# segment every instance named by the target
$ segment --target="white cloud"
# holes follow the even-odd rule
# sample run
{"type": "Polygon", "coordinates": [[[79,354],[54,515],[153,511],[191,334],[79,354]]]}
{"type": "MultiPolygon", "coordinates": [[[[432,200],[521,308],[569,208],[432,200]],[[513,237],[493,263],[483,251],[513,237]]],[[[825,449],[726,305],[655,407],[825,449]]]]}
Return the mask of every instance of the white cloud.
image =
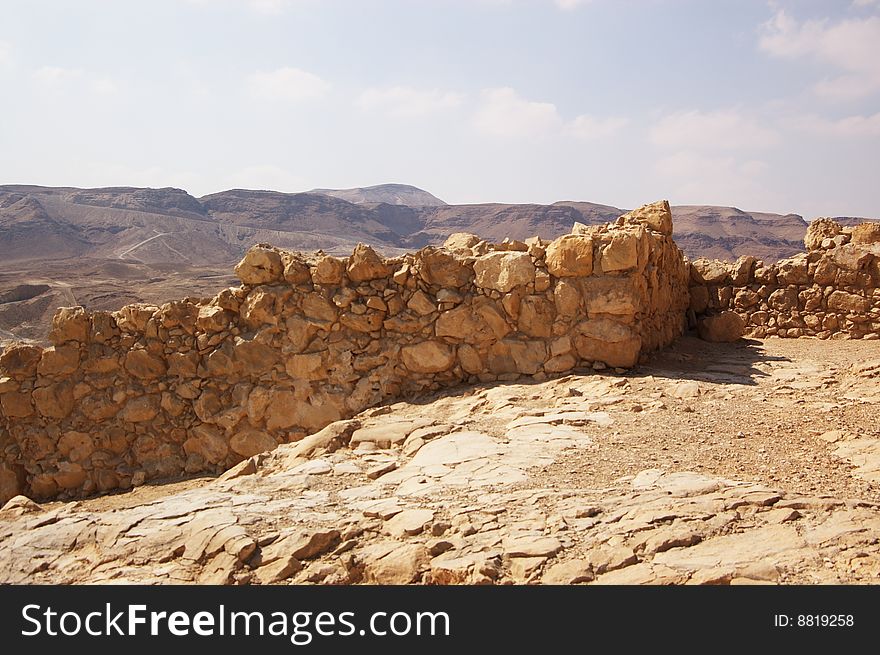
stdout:
{"type": "Polygon", "coordinates": [[[585,114],[576,117],[568,126],[568,131],[574,136],[580,139],[586,140],[590,140],[610,137],[617,133],[629,123],[628,119],[621,117],[614,117],[600,118],[585,114]]]}
{"type": "Polygon", "coordinates": [[[260,13],[275,15],[282,13],[288,4],[286,0],[249,0],[248,5],[254,10],[260,13]]]}
{"type": "Polygon", "coordinates": [[[835,120],[813,115],[802,116],[794,120],[792,124],[797,129],[818,135],[849,138],[858,137],[880,137],[880,112],[867,116],[855,115],[835,120]]]}
{"type": "Polygon", "coordinates": [[[109,77],[78,68],[69,68],[54,66],[44,66],[33,71],[32,77],[41,89],[51,92],[65,92],[78,89],[84,89],[96,94],[108,96],[113,94],[118,90],[115,82],[109,77]]]}
{"type": "Polygon", "coordinates": [[[854,99],[880,91],[880,16],[847,19],[832,23],[827,20],[810,20],[799,22],[780,9],[769,21],[761,26],[760,49],[774,56],[791,59],[806,57],[838,68],[842,72],[839,76],[823,80],[814,86],[814,91],[820,95],[837,99],[854,99]]]}
{"type": "Polygon", "coordinates": [[[270,15],[277,15],[282,13],[295,0],[185,0],[186,3],[194,5],[207,7],[207,6],[220,4],[223,1],[227,1],[236,2],[258,13],[270,15]]]}
{"type": "Polygon", "coordinates": [[[12,61],[12,48],[11,44],[5,41],[0,40],[0,67],[11,65],[12,61]]]}
{"type": "Polygon", "coordinates": [[[580,6],[584,5],[590,2],[592,0],[554,0],[555,4],[561,9],[565,11],[573,10],[580,6]]]}
{"type": "Polygon", "coordinates": [[[250,165],[223,176],[223,188],[240,188],[262,190],[270,190],[286,192],[297,192],[308,188],[305,179],[281,167],[274,165],[250,165]]]}
{"type": "Polygon", "coordinates": [[[772,130],[759,124],[756,120],[734,109],[728,109],[709,112],[702,112],[695,110],[678,112],[664,117],[651,128],[651,141],[658,146],[686,149],[734,149],[762,147],[776,143],[779,136],[772,130]]]}
{"type": "Polygon", "coordinates": [[[480,95],[480,105],[474,117],[474,124],[478,130],[488,135],[498,137],[540,137],[559,130],[563,124],[555,105],[551,103],[530,101],[523,98],[511,87],[484,89],[480,95]]]}
{"type": "Polygon", "coordinates": [[[273,71],[259,71],[252,74],[248,80],[249,88],[254,96],[267,100],[297,102],[321,97],[329,91],[330,84],[315,74],[294,67],[284,67],[273,71]]]}
{"type": "Polygon", "coordinates": [[[753,202],[772,204],[770,196],[762,179],[768,169],[767,162],[755,159],[741,160],[731,156],[714,157],[691,151],[681,151],[659,159],[655,165],[655,172],[659,180],[673,197],[681,199],[690,204],[709,204],[736,205],[746,198],[753,202]]]}
{"type": "Polygon", "coordinates": [[[51,66],[44,66],[33,72],[34,78],[40,83],[48,85],[55,85],[78,80],[84,75],[82,69],[74,69],[51,66]]]}
{"type": "Polygon", "coordinates": [[[852,5],[854,7],[868,7],[876,5],[880,5],[880,0],[853,0],[852,5]]]}
{"type": "Polygon", "coordinates": [[[599,117],[586,114],[579,115],[571,121],[564,120],[553,103],[528,100],[519,95],[514,89],[506,87],[482,89],[478,106],[473,118],[473,123],[477,130],[489,136],[501,138],[518,138],[535,139],[565,136],[585,140],[592,140],[610,137],[619,132],[630,121],[622,117],[599,117]]]}
{"type": "MultiPolygon", "coordinates": [[[[546,0],[547,2],[551,2],[559,9],[563,11],[570,11],[592,2],[592,0],[546,0]]],[[[508,6],[523,0],[475,0],[485,5],[508,6]]]]}
{"type": "Polygon", "coordinates": [[[381,110],[394,117],[403,118],[421,117],[457,108],[462,104],[463,98],[462,94],[435,89],[423,90],[400,86],[385,88],[369,88],[362,92],[356,100],[356,105],[360,108],[366,110],[381,110]]]}

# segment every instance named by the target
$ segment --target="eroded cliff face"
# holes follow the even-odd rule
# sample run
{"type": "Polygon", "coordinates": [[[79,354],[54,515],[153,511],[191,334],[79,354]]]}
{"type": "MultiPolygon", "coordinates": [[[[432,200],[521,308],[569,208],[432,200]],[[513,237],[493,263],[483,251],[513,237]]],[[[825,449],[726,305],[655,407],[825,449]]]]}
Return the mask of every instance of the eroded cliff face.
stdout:
{"type": "MultiPolygon", "coordinates": [[[[690,308],[696,315],[732,312],[738,315],[743,332],[752,337],[816,337],[822,339],[880,339],[880,223],[866,223],[847,229],[829,219],[818,219],[811,224],[805,239],[806,252],[765,267],[753,257],[742,257],[733,265],[718,261],[698,259],[692,263],[690,308]]],[[[732,320],[706,324],[706,330],[722,332],[731,326],[732,320]]],[[[729,319],[738,320],[729,313],[729,319]]]]}
{"type": "Polygon", "coordinates": [[[235,269],[243,284],[208,299],[189,298],[157,306],[129,305],[116,312],[87,312],[81,308],[62,308],[54,318],[50,348],[14,344],[0,356],[0,503],[21,492],[35,498],[73,497],[141,484],[146,480],[227,469],[246,458],[307,435],[382,401],[468,382],[508,381],[527,376],[540,380],[578,368],[632,367],[642,353],[667,345],[684,331],[688,301],[689,265],[673,242],[670,206],[664,201],[634,211],[603,227],[576,225],[570,234],[548,243],[537,239],[490,244],[466,234],[453,235],[442,248],[429,248],[388,260],[360,244],[347,259],[318,254],[308,258],[265,245],[253,247],[235,269]]]}

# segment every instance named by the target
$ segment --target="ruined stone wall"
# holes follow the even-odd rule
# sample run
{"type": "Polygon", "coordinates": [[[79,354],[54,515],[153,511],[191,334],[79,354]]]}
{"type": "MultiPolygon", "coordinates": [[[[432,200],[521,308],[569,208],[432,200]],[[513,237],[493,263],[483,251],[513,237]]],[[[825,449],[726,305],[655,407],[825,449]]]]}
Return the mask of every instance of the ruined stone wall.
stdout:
{"type": "Polygon", "coordinates": [[[244,284],[209,299],[186,299],[157,306],[129,305],[116,312],[63,308],[55,316],[49,349],[21,344],[7,348],[0,358],[0,503],[19,492],[37,498],[70,497],[139,485],[146,480],[190,473],[221,471],[250,456],[317,431],[329,423],[389,399],[468,382],[506,381],[529,375],[538,380],[580,367],[631,367],[642,353],[668,344],[683,331],[688,300],[688,265],[672,240],[669,204],[661,201],[620,218],[615,225],[589,228],[582,225],[555,241],[486,243],[471,235],[454,235],[443,246],[388,260],[361,244],[348,259],[317,255],[308,259],[264,245],[253,248],[235,269],[244,284]]]}
{"type": "Polygon", "coordinates": [[[756,337],[816,337],[822,339],[880,339],[880,223],[867,223],[847,229],[828,219],[819,219],[810,226],[805,241],[808,251],[766,267],[752,257],[742,257],[733,264],[709,260],[695,260],[691,267],[691,309],[697,315],[734,311],[743,319],[745,335],[756,337]]]}

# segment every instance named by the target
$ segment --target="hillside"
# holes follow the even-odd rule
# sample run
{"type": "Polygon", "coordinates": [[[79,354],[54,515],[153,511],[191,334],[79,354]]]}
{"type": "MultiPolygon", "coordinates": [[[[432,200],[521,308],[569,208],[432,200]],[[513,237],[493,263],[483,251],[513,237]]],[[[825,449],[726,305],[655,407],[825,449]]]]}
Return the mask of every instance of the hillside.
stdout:
{"type": "Polygon", "coordinates": [[[355,204],[382,203],[392,205],[416,207],[425,206],[443,206],[448,204],[428,192],[413,186],[404,184],[382,184],[373,186],[344,189],[332,189],[320,188],[312,189],[309,193],[335,197],[355,204]]]}
{"type": "MultiPolygon", "coordinates": [[[[627,209],[580,201],[560,201],[551,205],[495,203],[448,205],[419,189],[401,184],[345,190],[318,189],[304,194],[234,189],[196,198],[177,188],[145,189],[126,187],[94,189],[9,185],[0,187],[0,255],[5,261],[75,257],[108,258],[146,263],[228,263],[236,260],[249,245],[266,240],[283,247],[345,253],[360,240],[390,253],[442,242],[451,231],[470,231],[486,239],[521,238],[537,235],[550,239],[569,231],[573,222],[593,224],[611,221],[627,209]]],[[[706,256],[733,259],[745,252],[773,261],[798,251],[808,223],[800,216],[743,211],[733,207],[677,206],[673,208],[676,237],[690,257],[706,256]]],[[[862,219],[846,218],[843,222],[856,222],[862,219]]]]}
{"type": "Polygon", "coordinates": [[[692,258],[703,257],[731,260],[743,255],[751,255],[767,261],[774,261],[801,251],[803,247],[803,240],[808,223],[798,214],[783,215],[759,212],[747,212],[731,207],[699,206],[675,206],[673,211],[675,238],[680,247],[692,258]]]}

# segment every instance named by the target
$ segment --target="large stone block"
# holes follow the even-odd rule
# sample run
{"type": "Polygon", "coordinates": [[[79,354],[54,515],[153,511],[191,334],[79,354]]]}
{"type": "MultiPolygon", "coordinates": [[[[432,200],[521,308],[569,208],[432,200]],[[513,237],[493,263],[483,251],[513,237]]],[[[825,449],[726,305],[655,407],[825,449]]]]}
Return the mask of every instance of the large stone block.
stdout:
{"type": "Polygon", "coordinates": [[[481,240],[479,236],[469,233],[452,233],[443,244],[443,248],[453,251],[463,251],[471,255],[472,248],[478,244],[481,240]]]}
{"type": "Polygon", "coordinates": [[[431,248],[421,250],[417,257],[420,277],[429,284],[452,288],[461,287],[469,283],[474,275],[473,268],[464,261],[448,252],[431,248]]]}
{"type": "Polygon", "coordinates": [[[860,313],[866,312],[870,310],[871,304],[869,300],[859,295],[853,294],[843,291],[838,290],[831,293],[827,300],[827,305],[829,310],[837,312],[860,313]]]}
{"type": "Polygon", "coordinates": [[[593,240],[591,236],[585,235],[573,235],[569,234],[554,240],[546,249],[545,259],[548,270],[551,274],[557,277],[588,276],[593,272],[593,240]]]}
{"type": "Polygon", "coordinates": [[[621,222],[625,223],[639,223],[643,225],[647,228],[665,235],[672,235],[673,231],[673,224],[670,206],[666,199],[645,205],[626,214],[621,217],[621,222]]]}
{"type": "Polygon", "coordinates": [[[238,431],[232,436],[229,442],[229,447],[236,453],[242,457],[250,457],[254,455],[272,450],[278,445],[275,439],[263,431],[252,429],[245,429],[247,430],[238,431]]]}
{"type": "Polygon", "coordinates": [[[439,337],[446,337],[462,340],[469,343],[476,343],[488,341],[494,339],[494,333],[490,325],[470,306],[463,305],[453,309],[440,313],[435,324],[435,334],[439,337]]]}
{"type": "Polygon", "coordinates": [[[704,340],[712,342],[735,342],[741,338],[745,327],[745,323],[742,317],[734,311],[726,311],[719,314],[704,317],[699,320],[697,325],[699,337],[704,340]]]}
{"type": "Polygon", "coordinates": [[[255,340],[238,339],[234,344],[233,351],[233,361],[237,371],[246,376],[256,376],[261,375],[271,370],[279,360],[279,352],[270,346],[255,340]]]}
{"type": "Polygon", "coordinates": [[[690,300],[689,309],[698,314],[705,312],[709,305],[710,298],[708,289],[706,286],[698,285],[690,288],[690,300]]]}
{"type": "Polygon", "coordinates": [[[6,347],[0,357],[0,369],[13,378],[18,379],[22,379],[33,376],[36,372],[37,365],[41,358],[44,349],[36,346],[21,344],[14,344],[6,347]]]}
{"type": "Polygon", "coordinates": [[[552,324],[555,318],[555,306],[543,296],[531,295],[522,298],[518,319],[518,331],[532,337],[550,337],[552,324]]]}
{"type": "Polygon", "coordinates": [[[449,345],[439,341],[432,340],[406,346],[401,349],[401,355],[404,366],[410,371],[421,374],[442,372],[449,369],[455,361],[455,353],[449,345]]]}
{"type": "Polygon", "coordinates": [[[808,262],[806,257],[802,255],[797,255],[791,258],[782,260],[777,263],[777,280],[779,284],[794,285],[801,285],[809,283],[808,267],[808,262]]]}
{"type": "Polygon", "coordinates": [[[256,328],[266,325],[277,325],[279,318],[279,306],[283,301],[283,294],[279,294],[277,287],[267,287],[261,286],[251,290],[240,306],[239,313],[245,324],[249,328],[256,328]]]}
{"type": "Polygon", "coordinates": [[[151,421],[157,416],[160,410],[160,397],[156,395],[146,395],[133,398],[128,401],[119,413],[119,417],[124,421],[134,423],[141,423],[151,421]]]}
{"type": "Polygon", "coordinates": [[[72,411],[74,407],[73,385],[69,382],[60,382],[33,390],[33,399],[37,410],[41,416],[49,418],[62,419],[67,417],[72,411]]]}
{"type": "Polygon", "coordinates": [[[21,482],[18,473],[4,464],[0,464],[0,506],[5,505],[9,500],[18,495],[21,491],[21,482]]]}
{"type": "Polygon", "coordinates": [[[325,256],[318,260],[314,268],[311,269],[312,280],[315,284],[322,285],[336,285],[341,283],[345,268],[345,262],[337,257],[329,256],[325,256]]]}
{"type": "Polygon", "coordinates": [[[478,258],[474,264],[476,285],[481,288],[486,288],[505,293],[516,287],[534,282],[535,276],[535,268],[528,253],[522,252],[493,252],[478,258]]]}
{"type": "Polygon", "coordinates": [[[829,286],[833,285],[836,279],[838,268],[829,257],[824,256],[817,261],[813,276],[814,283],[820,286],[829,286]]]}
{"type": "Polygon", "coordinates": [[[250,285],[269,284],[281,281],[284,267],[280,253],[273,248],[264,244],[258,244],[249,249],[240,262],[235,266],[234,270],[244,284],[250,285]]]}
{"type": "Polygon", "coordinates": [[[32,402],[32,397],[30,393],[26,392],[11,391],[4,393],[0,393],[0,414],[9,418],[22,418],[34,415],[34,408],[32,402]]]}
{"type": "Polygon", "coordinates": [[[123,306],[116,314],[117,327],[124,332],[131,333],[143,333],[145,330],[149,321],[159,309],[158,306],[139,303],[123,306]]]}
{"type": "Polygon", "coordinates": [[[324,379],[328,376],[327,367],[324,365],[321,353],[310,353],[290,356],[285,363],[285,367],[288,374],[292,377],[307,380],[317,380],[324,379]]]}
{"type": "Polygon", "coordinates": [[[601,268],[603,272],[609,272],[624,271],[636,268],[638,264],[639,242],[639,236],[636,232],[618,231],[612,236],[611,241],[601,249],[601,268]]]}
{"type": "Polygon", "coordinates": [[[582,299],[582,295],[578,287],[572,282],[562,279],[556,282],[554,290],[554,298],[557,312],[560,317],[568,319],[576,317],[581,309],[582,299]]]}
{"type": "Polygon", "coordinates": [[[366,333],[380,330],[383,324],[385,313],[371,310],[363,314],[358,314],[351,312],[345,312],[341,315],[339,320],[341,324],[353,331],[366,333]]]}
{"type": "Polygon", "coordinates": [[[58,309],[53,317],[52,328],[49,334],[49,338],[54,344],[59,345],[71,341],[79,343],[87,342],[90,331],[90,321],[88,315],[83,307],[63,307],[58,309]]]}
{"type": "Polygon", "coordinates": [[[80,359],[80,354],[78,345],[74,344],[49,347],[44,350],[37,368],[38,375],[53,376],[61,376],[70,374],[76,371],[78,367],[80,359]]]}
{"type": "Polygon", "coordinates": [[[184,451],[189,455],[198,455],[211,464],[218,464],[224,462],[228,454],[228,443],[222,432],[217,427],[202,424],[194,427],[189,431],[190,436],[183,444],[184,451]]]}
{"type": "Polygon", "coordinates": [[[124,362],[124,367],[127,372],[133,376],[143,380],[155,379],[165,375],[167,368],[166,364],[163,358],[148,351],[143,349],[129,351],[126,355],[124,362]]]}
{"type": "Polygon", "coordinates": [[[507,339],[493,344],[489,352],[488,362],[490,371],[495,374],[516,373],[527,375],[532,375],[541,370],[547,357],[547,347],[544,341],[533,340],[527,341],[522,341],[511,339],[507,339]]]}
{"type": "Polygon", "coordinates": [[[347,270],[348,276],[352,281],[358,283],[386,277],[390,275],[391,269],[371,247],[363,244],[358,244],[348,262],[347,270]]]}
{"type": "Polygon", "coordinates": [[[841,225],[832,219],[828,218],[818,218],[811,222],[804,237],[804,242],[805,246],[808,251],[816,250],[821,248],[824,239],[834,237],[841,233],[842,229],[841,225]]]}
{"type": "Polygon", "coordinates": [[[581,359],[591,362],[599,361],[611,366],[620,367],[631,367],[637,363],[641,347],[641,337],[629,326],[610,319],[600,318],[581,322],[577,327],[577,333],[575,339],[575,347],[581,359]]]}
{"type": "Polygon", "coordinates": [[[863,245],[855,244],[847,244],[833,249],[832,254],[833,262],[839,267],[848,271],[856,272],[864,270],[868,267],[875,255],[868,248],[863,245]]]}
{"type": "Polygon", "coordinates": [[[228,327],[231,316],[231,314],[219,306],[208,305],[200,307],[196,323],[197,327],[202,331],[207,333],[220,332],[228,327]]]}
{"type": "Polygon", "coordinates": [[[853,227],[851,233],[851,243],[856,244],[873,244],[880,243],[880,222],[865,222],[853,227]]]}
{"type": "Polygon", "coordinates": [[[729,282],[729,278],[730,272],[727,264],[723,261],[700,258],[695,260],[691,264],[691,279],[698,284],[721,285],[729,282]]]}
{"type": "Polygon", "coordinates": [[[730,272],[732,284],[737,287],[745,286],[751,283],[757,262],[757,258],[750,256],[741,256],[736,261],[731,268],[730,272]]]}
{"type": "Polygon", "coordinates": [[[606,314],[626,316],[633,316],[640,309],[640,301],[631,278],[599,277],[591,277],[582,281],[582,294],[586,310],[591,317],[596,314],[606,314]]]}
{"type": "Polygon", "coordinates": [[[290,253],[282,258],[284,265],[283,276],[285,281],[293,285],[299,285],[311,281],[311,273],[308,265],[298,254],[290,253]]]}

